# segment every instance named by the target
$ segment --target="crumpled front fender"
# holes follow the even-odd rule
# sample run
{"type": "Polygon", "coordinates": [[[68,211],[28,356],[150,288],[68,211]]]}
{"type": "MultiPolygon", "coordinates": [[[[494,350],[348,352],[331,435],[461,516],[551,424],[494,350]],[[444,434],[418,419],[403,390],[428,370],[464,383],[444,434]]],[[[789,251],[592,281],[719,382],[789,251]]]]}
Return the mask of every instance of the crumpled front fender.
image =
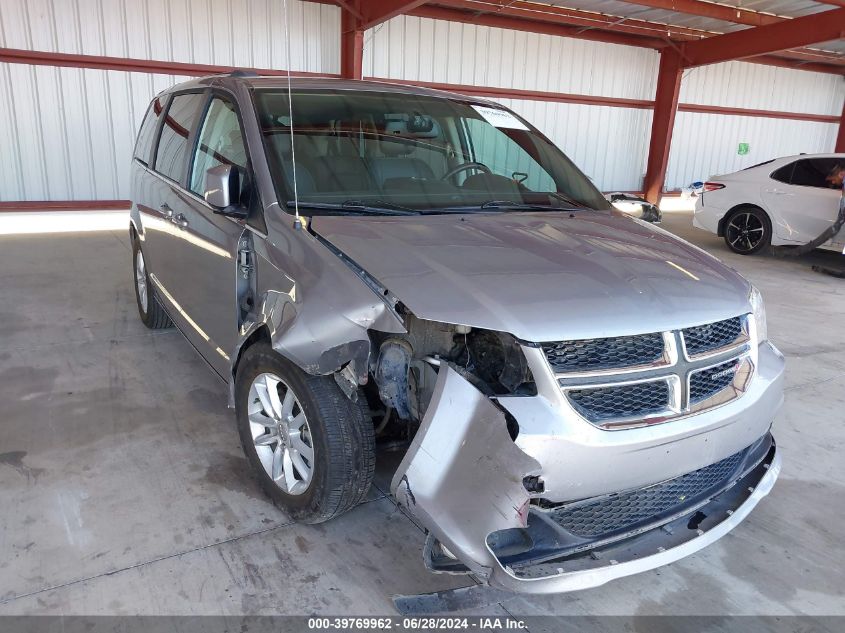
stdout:
{"type": "Polygon", "coordinates": [[[448,550],[456,554],[477,575],[487,578],[496,562],[486,545],[486,536],[495,531],[526,526],[529,496],[523,484],[523,477],[541,472],[541,465],[515,445],[508,432],[504,415],[492,402],[459,374],[444,363],[440,369],[432,399],[419,430],[393,478],[391,490],[398,502],[423,523],[448,550]]]}

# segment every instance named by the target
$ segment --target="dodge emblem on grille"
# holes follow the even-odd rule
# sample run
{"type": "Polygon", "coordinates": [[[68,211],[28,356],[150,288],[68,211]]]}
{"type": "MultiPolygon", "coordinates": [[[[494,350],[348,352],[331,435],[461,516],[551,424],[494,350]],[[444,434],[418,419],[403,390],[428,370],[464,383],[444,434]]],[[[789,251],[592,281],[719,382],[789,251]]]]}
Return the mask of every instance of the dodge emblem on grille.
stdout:
{"type": "Polygon", "coordinates": [[[730,367],[715,373],[711,374],[710,378],[712,381],[716,381],[728,375],[735,374],[738,369],[739,365],[738,363],[730,367]]]}

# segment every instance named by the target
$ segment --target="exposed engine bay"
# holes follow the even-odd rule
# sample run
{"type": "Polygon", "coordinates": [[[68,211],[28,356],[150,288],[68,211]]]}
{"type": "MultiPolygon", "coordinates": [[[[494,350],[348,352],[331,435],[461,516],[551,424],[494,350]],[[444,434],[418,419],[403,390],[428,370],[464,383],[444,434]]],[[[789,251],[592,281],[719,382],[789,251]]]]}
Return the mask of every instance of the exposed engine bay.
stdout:
{"type": "MultiPolygon", "coordinates": [[[[504,395],[536,395],[536,388],[532,374],[517,340],[511,335],[467,326],[446,324],[419,319],[410,314],[404,314],[407,334],[387,334],[371,331],[373,353],[370,362],[370,374],[372,379],[368,384],[367,398],[372,410],[379,406],[385,407],[379,431],[383,433],[389,424],[399,425],[408,440],[419,426],[431,401],[440,366],[448,365],[483,394],[489,397],[504,395]]],[[[510,437],[514,440],[519,432],[516,420],[504,411],[510,437]]]]}

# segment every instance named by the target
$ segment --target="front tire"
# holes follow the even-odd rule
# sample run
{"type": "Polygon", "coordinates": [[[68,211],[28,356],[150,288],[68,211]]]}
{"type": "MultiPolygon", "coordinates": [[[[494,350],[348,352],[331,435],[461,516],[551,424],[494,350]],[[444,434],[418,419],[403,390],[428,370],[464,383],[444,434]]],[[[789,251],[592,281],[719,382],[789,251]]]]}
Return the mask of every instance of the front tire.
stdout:
{"type": "Polygon", "coordinates": [[[372,424],[364,417],[362,408],[348,399],[331,377],[308,375],[264,343],[257,343],[246,350],[237,370],[235,397],[238,430],[243,449],[264,491],[278,507],[296,521],[304,523],[322,523],[355,506],[364,499],[372,482],[375,463],[375,442],[372,424]]]}
{"type": "Polygon", "coordinates": [[[164,329],[172,326],[172,322],[158,301],[149,277],[143,253],[137,238],[132,241],[132,253],[136,302],[141,320],[148,329],[164,329]]]}
{"type": "Polygon", "coordinates": [[[771,244],[772,232],[771,222],[767,214],[758,207],[748,206],[737,209],[730,214],[725,221],[724,240],[729,249],[735,253],[743,255],[753,255],[771,244]]]}

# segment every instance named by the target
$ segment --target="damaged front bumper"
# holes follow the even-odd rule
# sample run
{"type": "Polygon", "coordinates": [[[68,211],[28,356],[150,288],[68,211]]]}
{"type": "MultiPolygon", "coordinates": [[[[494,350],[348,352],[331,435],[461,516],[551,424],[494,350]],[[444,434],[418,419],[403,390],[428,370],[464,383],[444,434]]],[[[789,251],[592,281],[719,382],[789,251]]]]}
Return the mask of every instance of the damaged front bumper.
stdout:
{"type": "Polygon", "coordinates": [[[722,537],[740,522],[771,489],[780,471],[780,456],[769,433],[748,446],[706,467],[642,488],[565,503],[532,504],[522,478],[542,475],[544,465],[518,447],[507,433],[503,411],[448,366],[443,366],[425,419],[391,484],[394,497],[430,530],[425,562],[433,572],[472,573],[493,586],[517,592],[539,594],[564,592],[595,587],[617,578],[665,565],[693,553],[722,537]]]}

